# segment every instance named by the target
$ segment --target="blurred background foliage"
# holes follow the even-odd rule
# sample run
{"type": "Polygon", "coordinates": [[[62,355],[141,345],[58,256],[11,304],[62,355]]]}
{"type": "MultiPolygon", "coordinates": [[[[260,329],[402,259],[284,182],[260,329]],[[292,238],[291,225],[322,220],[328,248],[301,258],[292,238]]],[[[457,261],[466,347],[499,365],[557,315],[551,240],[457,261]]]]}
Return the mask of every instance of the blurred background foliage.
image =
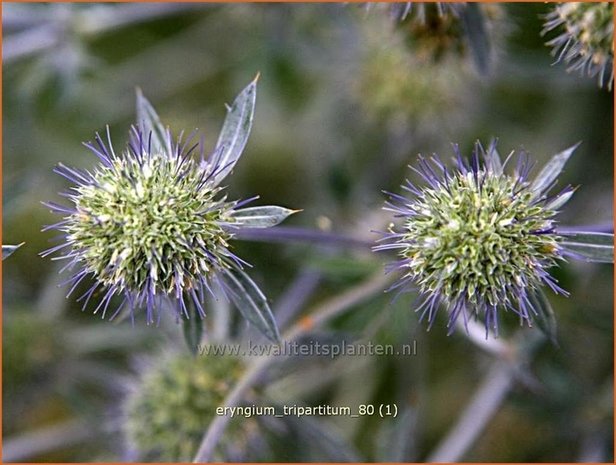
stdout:
{"type": "MultiPolygon", "coordinates": [[[[38,257],[53,236],[39,230],[56,219],[39,202],[54,199],[66,185],[51,169],[59,162],[88,169],[96,160],[80,143],[108,125],[117,149],[123,145],[134,116],[135,87],[139,86],[174,132],[199,128],[211,150],[225,115],[225,105],[260,71],[254,130],[227,192],[234,198],[261,194],[259,202],[304,209],[287,224],[350,233],[370,239],[377,237],[370,230],[383,228],[381,189],[396,191],[419,152],[450,157],[450,142],[459,142],[467,153],[476,139],[498,137],[501,154],[524,147],[541,165],[553,154],[582,140],[560,181],[581,186],[561,217],[565,225],[612,225],[613,173],[613,96],[590,79],[566,73],[562,65],[551,66],[553,59],[540,34],[549,3],[482,5],[491,50],[489,72],[479,73],[465,43],[438,36],[438,47],[420,41],[406,22],[393,19],[387,7],[334,4],[3,4],[3,243],[27,243],[3,264],[3,424],[5,460],[52,461],[131,460],[121,436],[121,405],[141,359],[157,359],[172,346],[181,347],[181,331],[172,320],[158,328],[113,324],[81,311],[73,296],[66,300],[58,263],[38,257]]],[[[263,442],[233,458],[252,460],[424,460],[452,425],[474,391],[489,359],[461,335],[445,336],[443,317],[429,334],[412,311],[414,295],[405,295],[396,301],[379,295],[335,321],[329,330],[314,337],[402,344],[417,340],[416,356],[293,360],[281,365],[264,385],[262,403],[350,405],[396,402],[404,414],[397,419],[331,417],[264,427],[263,442]]],[[[517,386],[464,460],[478,461],[613,461],[613,276],[611,267],[573,262],[554,272],[572,297],[550,297],[557,313],[559,346],[542,345],[530,367],[534,382],[517,386]]],[[[276,305],[295,276],[317,276],[308,304],[335,295],[380,268],[387,257],[314,245],[235,242],[237,253],[255,265],[252,275],[276,305]]]]}

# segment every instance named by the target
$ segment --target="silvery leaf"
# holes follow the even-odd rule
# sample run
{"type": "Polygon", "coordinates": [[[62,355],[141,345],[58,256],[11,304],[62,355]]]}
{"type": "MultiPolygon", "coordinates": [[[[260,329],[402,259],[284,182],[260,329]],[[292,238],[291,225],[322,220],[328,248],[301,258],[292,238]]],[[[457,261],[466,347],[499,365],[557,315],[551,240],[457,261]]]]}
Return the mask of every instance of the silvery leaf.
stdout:
{"type": "Polygon", "coordinates": [[[559,232],[563,239],[560,244],[564,249],[580,256],[589,262],[614,263],[614,235],[610,233],[588,232],[559,232]]]}
{"type": "Polygon", "coordinates": [[[15,245],[2,245],[2,260],[6,259],[8,257],[13,254],[16,250],[24,244],[23,241],[21,244],[15,245]]]}
{"type": "Polygon", "coordinates": [[[220,276],[223,281],[229,297],[234,303],[245,318],[265,335],[269,339],[274,342],[279,342],[280,337],[276,323],[266,298],[258,287],[244,271],[235,266],[231,269],[224,269],[220,276]]]}
{"type": "Polygon", "coordinates": [[[499,176],[503,174],[503,168],[501,158],[499,153],[496,147],[497,143],[497,140],[492,140],[488,149],[485,156],[486,160],[486,165],[489,171],[499,176]]]}
{"type": "Polygon", "coordinates": [[[277,206],[261,206],[257,207],[252,207],[236,210],[231,213],[232,218],[236,219],[236,224],[246,227],[255,228],[268,228],[276,225],[280,223],[289,216],[294,213],[298,212],[298,210],[293,210],[277,206]]]}
{"type": "Polygon", "coordinates": [[[256,97],[256,87],[258,75],[236,98],[232,105],[228,108],[228,113],[219,136],[214,153],[218,153],[217,157],[216,168],[220,168],[218,172],[213,176],[213,182],[214,186],[219,184],[232,170],[241,155],[243,151],[249,136],[252,124],[256,97]]]}
{"type": "Polygon", "coordinates": [[[553,156],[549,162],[544,167],[529,188],[535,193],[535,198],[541,196],[557,178],[562,171],[566,163],[572,154],[581,142],[553,156]]]}
{"type": "Polygon", "coordinates": [[[161,151],[170,155],[172,152],[171,142],[163,125],[158,115],[151,104],[143,95],[141,89],[137,88],[136,93],[136,103],[137,123],[147,144],[148,138],[151,137],[151,151],[156,152],[161,151]]]}
{"type": "Polygon", "coordinates": [[[546,204],[545,208],[551,210],[557,210],[565,204],[571,198],[575,191],[573,188],[557,196],[550,201],[546,204]]]}

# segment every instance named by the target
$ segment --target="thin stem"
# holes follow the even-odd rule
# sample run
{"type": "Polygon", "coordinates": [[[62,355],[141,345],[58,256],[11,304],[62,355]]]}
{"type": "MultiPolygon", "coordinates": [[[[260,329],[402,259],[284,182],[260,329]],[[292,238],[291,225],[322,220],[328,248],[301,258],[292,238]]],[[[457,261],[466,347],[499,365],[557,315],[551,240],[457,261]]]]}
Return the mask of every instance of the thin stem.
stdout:
{"type": "MultiPolygon", "coordinates": [[[[497,355],[506,357],[496,359],[475,394],[450,431],[429,456],[425,462],[458,462],[473,445],[491,419],[496,413],[503,402],[517,377],[524,378],[524,374],[521,370],[521,366],[529,361],[532,354],[546,338],[535,331],[529,334],[521,331],[512,338],[512,342],[505,345],[506,352],[492,351],[493,346],[480,343],[481,349],[488,349],[497,355]]],[[[478,344],[479,339],[471,340],[478,344]]]]}
{"type": "Polygon", "coordinates": [[[497,411],[504,400],[512,385],[515,371],[511,365],[505,364],[500,361],[495,361],[478,390],[456,424],[438,446],[434,452],[427,458],[426,462],[456,462],[460,460],[482,432],[487,424],[497,411]]]}
{"type": "Polygon", "coordinates": [[[275,317],[280,328],[284,328],[295,316],[303,307],[306,302],[318,285],[321,280],[321,272],[310,268],[306,268],[298,273],[298,274],[282,295],[277,299],[278,301],[273,310],[275,317]]]}
{"type": "Polygon", "coordinates": [[[236,238],[243,240],[279,243],[313,243],[327,245],[335,245],[345,247],[349,247],[360,248],[368,250],[375,244],[371,241],[341,234],[299,227],[278,226],[264,229],[258,228],[242,228],[235,233],[236,238]]]}
{"type": "Polygon", "coordinates": [[[59,40],[57,29],[54,25],[46,24],[28,30],[13,34],[4,39],[3,48],[3,61],[6,63],[19,59],[27,57],[31,55],[54,47],[58,44],[59,40]]]}
{"type": "MultiPolygon", "coordinates": [[[[395,274],[383,275],[380,271],[368,280],[350,289],[344,293],[317,306],[305,316],[296,323],[282,336],[283,340],[292,341],[315,328],[340,315],[350,308],[360,303],[391,284],[396,278],[395,274]]],[[[234,407],[239,403],[246,392],[252,385],[276,359],[272,354],[257,359],[231,391],[225,400],[224,407],[234,407]]],[[[207,462],[211,460],[215,449],[230,420],[230,416],[222,415],[214,418],[209,427],[205,433],[193,463],[207,462]]]]}
{"type": "Polygon", "coordinates": [[[352,288],[338,296],[330,299],[324,303],[316,307],[289,329],[283,336],[284,339],[293,340],[336,317],[353,306],[372,296],[374,293],[387,287],[399,277],[396,274],[392,273],[386,275],[379,271],[368,280],[352,288]]]}
{"type": "Polygon", "coordinates": [[[2,458],[3,462],[13,462],[22,461],[56,449],[65,447],[80,443],[99,433],[83,423],[79,421],[71,421],[66,423],[50,426],[26,433],[20,436],[5,439],[2,450],[2,458]]]}

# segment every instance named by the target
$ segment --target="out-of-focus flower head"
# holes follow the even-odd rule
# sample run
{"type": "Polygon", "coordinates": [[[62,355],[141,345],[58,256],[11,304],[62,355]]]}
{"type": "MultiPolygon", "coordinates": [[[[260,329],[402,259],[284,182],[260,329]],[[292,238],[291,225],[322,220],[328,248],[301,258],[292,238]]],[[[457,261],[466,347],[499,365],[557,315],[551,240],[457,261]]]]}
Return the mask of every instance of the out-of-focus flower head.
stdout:
{"type": "Polygon", "coordinates": [[[452,56],[471,57],[478,72],[483,75],[490,73],[499,41],[507,30],[503,20],[504,16],[502,9],[499,5],[462,2],[455,3],[435,2],[403,2],[397,3],[383,4],[383,8],[387,8],[398,30],[402,33],[409,48],[422,63],[437,63],[452,56]]]}
{"type": "MultiPolygon", "coordinates": [[[[150,361],[149,365],[129,387],[129,393],[123,405],[123,432],[128,448],[137,453],[141,459],[169,462],[191,461],[196,453],[204,433],[210,423],[216,416],[216,409],[223,405],[226,396],[243,371],[243,365],[240,359],[232,356],[204,356],[188,357],[183,354],[175,354],[159,357],[150,361]]],[[[255,431],[256,425],[252,420],[234,421],[225,436],[221,449],[244,443],[248,434],[255,431]]]]}
{"type": "Polygon", "coordinates": [[[611,90],[614,78],[613,64],[614,54],[614,2],[572,2],[568,3],[556,4],[551,12],[546,17],[543,34],[555,30],[559,30],[560,34],[545,44],[553,47],[552,54],[557,57],[557,62],[562,61],[568,65],[567,71],[578,71],[591,77],[597,77],[598,85],[611,90]]]}

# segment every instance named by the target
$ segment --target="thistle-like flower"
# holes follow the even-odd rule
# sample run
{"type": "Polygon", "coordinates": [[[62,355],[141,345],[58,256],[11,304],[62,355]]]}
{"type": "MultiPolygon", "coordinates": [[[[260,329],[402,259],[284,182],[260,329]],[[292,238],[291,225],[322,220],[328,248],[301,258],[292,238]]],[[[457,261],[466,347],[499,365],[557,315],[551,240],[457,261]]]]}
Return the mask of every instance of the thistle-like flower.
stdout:
{"type": "Polygon", "coordinates": [[[449,315],[448,328],[451,333],[461,314],[465,326],[470,316],[479,316],[485,320],[486,331],[493,329],[498,332],[498,312],[511,310],[519,316],[521,324],[551,316],[551,310],[541,288],[545,285],[557,293],[567,295],[548,270],[566,257],[605,262],[613,262],[613,234],[608,234],[558,231],[556,219],[558,211],[572,196],[574,189],[569,185],[555,195],[549,194],[565,163],[577,146],[572,147],[554,156],[533,181],[529,177],[532,166],[526,153],[519,154],[512,174],[504,172],[514,152],[502,163],[494,141],[486,151],[478,142],[469,162],[465,161],[455,144],[456,166],[450,170],[436,155],[428,160],[420,156],[417,168],[411,167],[427,184],[421,188],[407,180],[402,187],[410,197],[389,193],[391,200],[384,209],[394,212],[404,222],[397,228],[392,224],[375,250],[398,250],[399,260],[389,265],[388,270],[400,270],[404,275],[391,289],[402,289],[414,282],[424,300],[418,309],[431,327],[441,304],[446,307],[449,315]]]}
{"type": "Polygon", "coordinates": [[[60,165],[54,170],[75,184],[64,195],[73,203],[70,207],[46,202],[52,211],[63,215],[62,221],[46,228],[60,230],[64,242],[43,252],[43,257],[66,248],[68,253],[55,258],[69,260],[64,269],[79,268],[66,283],[72,286],[68,295],[89,275],[95,282],[79,299],[85,308],[99,288],[105,291],[94,311],[105,317],[112,298],[118,294],[124,298],[111,318],[127,306],[133,317],[135,309],[145,307],[147,324],[157,321],[164,305],[171,305],[179,317],[191,317],[190,305],[202,317],[206,314],[202,303],[214,284],[219,285],[247,319],[274,341],[279,336],[266,299],[256,285],[243,271],[244,262],[230,250],[229,242],[238,228],[274,226],[291,214],[292,210],[274,206],[240,208],[255,198],[239,201],[228,201],[219,184],[231,171],[244,149],[252,122],[256,91],[256,80],[242,91],[230,108],[214,152],[206,160],[202,141],[193,145],[191,136],[183,143],[181,134],[175,143],[169,131],[163,128],[155,111],[143,96],[138,92],[137,109],[140,125],[132,129],[130,143],[123,153],[116,155],[107,131],[107,145],[97,133],[94,143],[85,144],[101,161],[91,172],[60,165]],[[200,161],[192,157],[200,151],[200,161]]]}
{"type": "MultiPolygon", "coordinates": [[[[128,447],[139,454],[142,459],[168,462],[183,461],[191,461],[197,451],[204,432],[216,415],[216,409],[222,405],[230,389],[240,376],[244,368],[240,359],[231,356],[189,357],[177,354],[156,358],[129,387],[129,393],[123,404],[123,418],[122,431],[128,447]]],[[[254,423],[243,418],[243,421],[233,423],[227,433],[222,445],[245,444],[247,435],[257,429],[254,423]]]]}
{"type": "Polygon", "coordinates": [[[405,38],[408,45],[420,61],[438,63],[449,57],[464,57],[471,56],[477,71],[484,75],[490,71],[494,57],[494,43],[506,28],[502,23],[503,11],[498,5],[478,4],[470,2],[395,2],[386,4],[390,15],[397,23],[397,27],[405,38]]]}
{"type": "Polygon", "coordinates": [[[557,62],[562,61],[569,65],[567,71],[578,71],[591,77],[597,76],[599,87],[607,86],[608,90],[612,88],[614,77],[613,65],[614,51],[614,2],[573,2],[554,5],[553,9],[546,17],[543,34],[558,28],[565,31],[545,44],[553,47],[552,55],[557,56],[557,62]]]}

